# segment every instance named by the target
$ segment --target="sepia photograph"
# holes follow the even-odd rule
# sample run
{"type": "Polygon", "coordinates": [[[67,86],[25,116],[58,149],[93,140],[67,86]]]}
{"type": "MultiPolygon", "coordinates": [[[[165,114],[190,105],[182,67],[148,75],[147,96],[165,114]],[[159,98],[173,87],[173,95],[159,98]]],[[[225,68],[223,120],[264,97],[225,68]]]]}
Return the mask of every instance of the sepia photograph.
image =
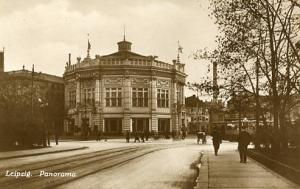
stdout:
{"type": "Polygon", "coordinates": [[[256,189],[300,189],[300,0],[63,0],[0,0],[0,189],[256,189]]]}

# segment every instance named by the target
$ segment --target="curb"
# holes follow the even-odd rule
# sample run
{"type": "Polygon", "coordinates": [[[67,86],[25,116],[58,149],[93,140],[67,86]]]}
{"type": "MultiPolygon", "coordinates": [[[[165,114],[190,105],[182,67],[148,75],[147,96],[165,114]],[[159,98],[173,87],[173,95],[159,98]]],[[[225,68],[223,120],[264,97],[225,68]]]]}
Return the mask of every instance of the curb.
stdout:
{"type": "Polygon", "coordinates": [[[86,149],[89,147],[82,147],[78,148],[75,148],[63,150],[61,150],[46,152],[34,153],[30,154],[16,155],[14,155],[6,157],[0,157],[0,160],[3,160],[10,159],[23,157],[36,156],[47,154],[51,154],[65,152],[80,150],[86,149]]]}
{"type": "Polygon", "coordinates": [[[267,167],[281,175],[286,178],[299,185],[300,185],[300,179],[299,181],[300,175],[300,170],[287,165],[280,162],[272,159],[258,152],[256,152],[252,150],[248,150],[248,155],[253,159],[261,163],[267,167]]]}
{"type": "Polygon", "coordinates": [[[201,152],[200,161],[200,162],[197,166],[198,172],[198,176],[195,182],[196,182],[196,186],[195,184],[194,189],[208,189],[208,157],[206,153],[205,157],[203,152],[201,152]]]}

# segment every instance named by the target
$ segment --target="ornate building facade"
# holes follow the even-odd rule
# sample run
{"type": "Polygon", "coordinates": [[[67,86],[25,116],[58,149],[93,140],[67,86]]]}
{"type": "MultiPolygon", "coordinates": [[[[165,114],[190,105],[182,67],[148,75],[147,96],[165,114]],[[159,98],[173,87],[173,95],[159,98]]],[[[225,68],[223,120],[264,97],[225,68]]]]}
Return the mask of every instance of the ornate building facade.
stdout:
{"type": "Polygon", "coordinates": [[[184,124],[184,88],[186,75],[184,71],[184,64],[181,64],[179,60],[173,60],[173,64],[169,64],[158,60],[156,56],[146,56],[140,55],[131,51],[131,42],[126,41],[124,36],[124,40],[118,43],[118,51],[108,55],[101,56],[97,55],[93,60],[89,55],[90,44],[89,43],[87,57],[82,60],[78,57],[76,64],[71,64],[70,55],[66,67],[64,75],[65,87],[65,103],[66,117],[64,127],[66,133],[72,135],[79,135],[85,133],[95,133],[101,131],[108,134],[114,134],[119,135],[127,131],[134,132],[144,132],[167,133],[175,131],[179,131],[184,124]]]}

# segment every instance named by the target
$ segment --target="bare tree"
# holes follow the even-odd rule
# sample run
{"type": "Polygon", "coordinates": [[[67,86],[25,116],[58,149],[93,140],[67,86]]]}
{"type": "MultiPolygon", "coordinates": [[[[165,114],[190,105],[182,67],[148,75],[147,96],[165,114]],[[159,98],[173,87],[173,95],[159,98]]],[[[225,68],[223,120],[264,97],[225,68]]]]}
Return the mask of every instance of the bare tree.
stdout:
{"type": "MultiPolygon", "coordinates": [[[[200,50],[194,54],[196,59],[207,59],[211,61],[217,63],[219,71],[219,88],[220,94],[228,97],[236,88],[251,92],[256,98],[257,112],[263,114],[259,100],[260,95],[268,96],[271,105],[270,110],[273,116],[273,125],[277,134],[280,130],[283,135],[281,142],[286,147],[286,126],[285,122],[287,113],[290,111],[292,105],[290,97],[299,91],[299,87],[300,68],[299,64],[300,60],[296,45],[296,35],[299,29],[299,20],[298,15],[299,7],[296,2],[287,0],[279,0],[275,1],[269,0],[253,0],[245,1],[241,0],[223,1],[211,0],[212,15],[219,27],[220,35],[217,37],[218,47],[213,51],[200,50]]],[[[211,82],[205,80],[200,84],[192,84],[192,86],[211,91],[211,82]]],[[[272,146],[279,149],[279,143],[272,146]]]]}

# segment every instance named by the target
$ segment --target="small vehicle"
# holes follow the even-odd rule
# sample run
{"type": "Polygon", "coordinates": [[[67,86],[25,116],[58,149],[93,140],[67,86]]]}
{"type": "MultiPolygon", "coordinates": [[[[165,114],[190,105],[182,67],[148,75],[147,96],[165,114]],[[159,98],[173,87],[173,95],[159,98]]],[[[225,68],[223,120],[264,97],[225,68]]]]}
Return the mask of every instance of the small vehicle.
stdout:
{"type": "Polygon", "coordinates": [[[201,138],[202,144],[206,144],[207,140],[206,142],[206,133],[204,132],[197,132],[197,143],[199,144],[201,138]]]}

